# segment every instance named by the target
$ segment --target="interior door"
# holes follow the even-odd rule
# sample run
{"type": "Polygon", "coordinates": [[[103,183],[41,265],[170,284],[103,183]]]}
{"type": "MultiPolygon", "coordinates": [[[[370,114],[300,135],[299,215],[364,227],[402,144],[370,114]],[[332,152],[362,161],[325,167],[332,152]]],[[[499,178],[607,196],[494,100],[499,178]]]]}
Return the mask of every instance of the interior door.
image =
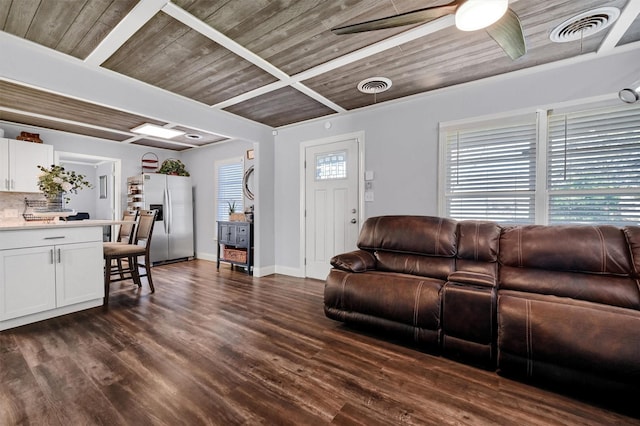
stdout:
{"type": "Polygon", "coordinates": [[[312,278],[325,279],[331,267],[329,261],[334,255],[348,251],[355,250],[359,231],[358,190],[359,163],[358,158],[359,152],[357,139],[350,139],[342,141],[306,147],[305,152],[305,258],[305,275],[312,278]]]}

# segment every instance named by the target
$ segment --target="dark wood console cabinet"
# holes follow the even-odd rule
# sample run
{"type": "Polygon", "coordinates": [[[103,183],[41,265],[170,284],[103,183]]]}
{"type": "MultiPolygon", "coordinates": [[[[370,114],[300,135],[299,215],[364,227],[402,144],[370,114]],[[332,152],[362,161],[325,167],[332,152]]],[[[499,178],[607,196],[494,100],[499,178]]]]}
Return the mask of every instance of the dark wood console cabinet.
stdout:
{"type": "Polygon", "coordinates": [[[254,249],[253,236],[253,223],[249,222],[225,221],[218,221],[218,239],[217,262],[217,268],[219,271],[220,262],[225,262],[231,264],[232,268],[238,266],[245,268],[246,272],[251,275],[253,274],[253,253],[254,249]]]}

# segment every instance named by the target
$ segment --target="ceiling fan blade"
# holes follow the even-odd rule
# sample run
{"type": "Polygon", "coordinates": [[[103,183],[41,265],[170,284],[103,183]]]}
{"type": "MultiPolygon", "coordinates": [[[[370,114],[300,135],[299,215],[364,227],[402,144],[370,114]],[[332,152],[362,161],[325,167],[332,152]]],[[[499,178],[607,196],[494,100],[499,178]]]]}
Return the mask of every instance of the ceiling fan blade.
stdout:
{"type": "Polygon", "coordinates": [[[462,0],[456,0],[446,5],[421,9],[393,16],[335,28],[331,30],[334,34],[339,35],[356,33],[396,27],[426,22],[454,13],[462,0]]]}
{"type": "Polygon", "coordinates": [[[489,34],[502,48],[512,60],[518,59],[526,53],[526,47],[523,30],[519,18],[516,13],[509,8],[503,17],[495,23],[490,26],[486,29],[489,34]]]}

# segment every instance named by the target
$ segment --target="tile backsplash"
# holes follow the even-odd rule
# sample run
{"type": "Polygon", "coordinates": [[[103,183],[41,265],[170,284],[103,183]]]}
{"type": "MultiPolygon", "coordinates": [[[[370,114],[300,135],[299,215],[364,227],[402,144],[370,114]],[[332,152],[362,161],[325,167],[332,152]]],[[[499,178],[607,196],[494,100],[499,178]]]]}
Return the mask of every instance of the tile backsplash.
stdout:
{"type": "Polygon", "coordinates": [[[4,192],[0,192],[0,221],[11,222],[24,220],[22,215],[25,211],[25,198],[30,199],[44,199],[44,195],[37,193],[4,192]]]}

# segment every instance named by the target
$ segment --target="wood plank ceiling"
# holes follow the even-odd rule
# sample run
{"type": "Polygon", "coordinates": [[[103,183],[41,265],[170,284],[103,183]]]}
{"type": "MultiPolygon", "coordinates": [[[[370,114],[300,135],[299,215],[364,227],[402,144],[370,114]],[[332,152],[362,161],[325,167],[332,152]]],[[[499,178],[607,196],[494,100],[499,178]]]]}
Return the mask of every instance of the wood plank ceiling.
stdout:
{"type": "MultiPolygon", "coordinates": [[[[173,0],[83,0],[0,0],[0,30],[71,56],[97,68],[107,69],[193,100],[273,127],[277,127],[325,116],[432,90],[637,42],[640,38],[639,0],[526,0],[512,1],[510,6],[520,17],[525,32],[528,54],[514,61],[510,60],[485,31],[463,32],[456,29],[451,16],[421,25],[337,37],[329,30],[334,27],[447,3],[440,0],[173,0]],[[632,19],[620,19],[614,35],[607,39],[610,28],[578,41],[563,43],[550,42],[549,34],[554,27],[581,12],[603,6],[619,8],[632,19]],[[391,89],[376,95],[360,93],[356,87],[361,79],[375,76],[387,77],[393,81],[391,89]],[[133,28],[130,34],[124,28],[133,28]]],[[[226,140],[223,136],[186,128],[187,133],[198,134],[202,138],[165,141],[137,136],[129,131],[137,122],[152,122],[170,127],[179,125],[129,113],[4,81],[0,101],[0,119],[96,136],[118,141],[180,150],[226,140]],[[41,104],[23,102],[28,97],[41,99],[41,104]]]]}

